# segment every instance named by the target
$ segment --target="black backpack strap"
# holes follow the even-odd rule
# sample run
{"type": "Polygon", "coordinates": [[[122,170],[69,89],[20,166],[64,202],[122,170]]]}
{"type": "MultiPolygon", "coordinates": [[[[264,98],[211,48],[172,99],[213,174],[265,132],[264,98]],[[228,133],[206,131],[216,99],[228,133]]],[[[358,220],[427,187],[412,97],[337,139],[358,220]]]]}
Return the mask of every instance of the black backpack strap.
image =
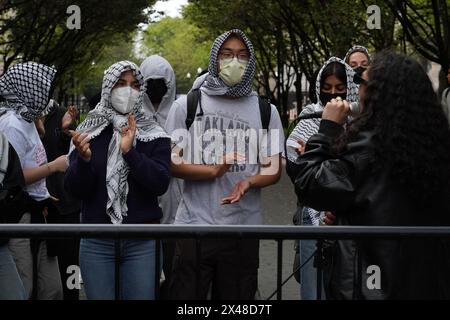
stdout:
{"type": "Polygon", "coordinates": [[[194,121],[196,116],[196,112],[199,101],[200,93],[199,89],[193,89],[188,93],[187,98],[187,113],[185,123],[188,131],[190,127],[194,121]]]}
{"type": "Polygon", "coordinates": [[[262,128],[266,130],[268,130],[270,122],[271,116],[271,106],[269,101],[264,98],[260,97],[258,97],[259,101],[260,117],[261,115],[262,128]]]}

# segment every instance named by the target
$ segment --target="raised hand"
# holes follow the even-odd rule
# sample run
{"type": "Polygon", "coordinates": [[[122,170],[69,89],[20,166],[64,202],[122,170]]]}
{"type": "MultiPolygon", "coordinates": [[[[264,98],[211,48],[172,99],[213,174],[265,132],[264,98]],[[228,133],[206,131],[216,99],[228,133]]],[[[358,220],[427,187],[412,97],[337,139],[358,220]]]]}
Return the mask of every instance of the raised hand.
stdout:
{"type": "Polygon", "coordinates": [[[75,123],[78,111],[76,107],[72,105],[70,105],[63,117],[61,121],[61,129],[63,130],[67,130],[70,126],[71,125],[75,123]]]}
{"type": "Polygon", "coordinates": [[[91,159],[92,153],[90,147],[90,142],[89,144],[90,139],[87,134],[81,134],[80,132],[76,132],[71,130],[72,131],[69,131],[72,136],[72,140],[74,145],[80,156],[84,161],[89,162],[91,159]]]}
{"type": "Polygon", "coordinates": [[[122,153],[125,154],[129,152],[133,146],[133,144],[136,132],[136,121],[134,115],[130,114],[128,116],[128,127],[126,128],[122,128],[121,131],[121,143],[120,145],[122,153]]]}

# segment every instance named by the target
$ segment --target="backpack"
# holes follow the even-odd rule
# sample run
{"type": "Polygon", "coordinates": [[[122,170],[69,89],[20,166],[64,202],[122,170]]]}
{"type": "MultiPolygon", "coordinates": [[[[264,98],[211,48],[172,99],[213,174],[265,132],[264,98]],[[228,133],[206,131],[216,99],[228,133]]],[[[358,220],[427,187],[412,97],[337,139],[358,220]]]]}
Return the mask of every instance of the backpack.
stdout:
{"type": "MultiPolygon", "coordinates": [[[[201,94],[199,88],[190,91],[187,96],[187,114],[185,122],[188,131],[197,116],[203,116],[203,111],[201,105],[201,94]],[[200,106],[200,112],[196,115],[197,106],[200,106]]],[[[271,117],[271,107],[270,102],[266,99],[258,96],[261,120],[263,129],[268,130],[271,117]]]]}
{"type": "Polygon", "coordinates": [[[26,210],[29,196],[20,185],[6,186],[4,183],[5,177],[8,171],[9,161],[9,143],[4,135],[0,132],[0,151],[1,155],[0,166],[0,223],[18,223],[23,214],[26,210]]]}

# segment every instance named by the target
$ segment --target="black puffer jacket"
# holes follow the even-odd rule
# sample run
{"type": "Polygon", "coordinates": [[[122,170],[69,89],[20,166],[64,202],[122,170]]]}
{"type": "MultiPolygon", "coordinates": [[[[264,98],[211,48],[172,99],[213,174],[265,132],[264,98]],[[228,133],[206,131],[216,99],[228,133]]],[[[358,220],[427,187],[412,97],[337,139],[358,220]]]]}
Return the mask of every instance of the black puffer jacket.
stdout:
{"type": "MultiPolygon", "coordinates": [[[[334,140],[342,131],[342,127],[332,121],[322,120],[319,132],[308,140],[305,153],[301,156],[295,186],[300,202],[315,209],[335,212],[338,225],[369,226],[441,226],[450,225],[450,211],[448,203],[444,198],[433,201],[427,208],[423,208],[390,178],[390,167],[374,166],[373,132],[360,132],[355,141],[349,144],[346,152],[337,158],[333,156],[330,148],[334,140]]],[[[448,240],[407,239],[401,240],[374,240],[356,241],[348,240],[336,241],[332,248],[328,265],[328,287],[330,298],[339,299],[450,299],[450,253],[448,240]],[[380,272],[380,288],[376,285],[373,266],[378,267],[380,272]],[[358,258],[362,266],[362,273],[357,273],[358,258]]]]}

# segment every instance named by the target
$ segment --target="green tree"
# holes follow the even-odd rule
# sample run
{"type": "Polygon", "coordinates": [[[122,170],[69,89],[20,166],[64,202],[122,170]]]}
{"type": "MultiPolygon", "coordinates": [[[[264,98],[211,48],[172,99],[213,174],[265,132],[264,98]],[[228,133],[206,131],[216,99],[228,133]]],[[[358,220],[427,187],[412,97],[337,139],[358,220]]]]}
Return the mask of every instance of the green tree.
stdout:
{"type": "Polygon", "coordinates": [[[209,58],[209,54],[211,46],[211,40],[199,28],[182,18],[176,18],[166,17],[158,21],[150,24],[144,33],[144,46],[142,50],[145,55],[151,55],[155,54],[160,55],[169,61],[173,68],[176,74],[177,90],[180,93],[187,93],[191,87],[197,75],[199,67],[203,70],[208,67],[209,58]],[[186,75],[190,74],[190,78],[186,75]]]}
{"type": "MultiPolygon", "coordinates": [[[[136,29],[139,23],[148,22],[148,15],[143,11],[154,4],[157,0],[135,0],[131,2],[120,0],[101,0],[97,1],[81,0],[57,0],[53,1],[41,0],[3,0],[0,6],[0,56],[5,70],[13,63],[24,61],[34,61],[53,66],[57,69],[55,82],[60,99],[67,92],[77,90],[80,82],[84,80],[89,68],[106,46],[113,45],[119,35],[127,36],[136,29]],[[72,30],[67,27],[66,23],[69,15],[66,11],[70,5],[78,5],[81,11],[81,28],[72,30]]],[[[116,43],[123,46],[125,43],[116,43]]]]}

